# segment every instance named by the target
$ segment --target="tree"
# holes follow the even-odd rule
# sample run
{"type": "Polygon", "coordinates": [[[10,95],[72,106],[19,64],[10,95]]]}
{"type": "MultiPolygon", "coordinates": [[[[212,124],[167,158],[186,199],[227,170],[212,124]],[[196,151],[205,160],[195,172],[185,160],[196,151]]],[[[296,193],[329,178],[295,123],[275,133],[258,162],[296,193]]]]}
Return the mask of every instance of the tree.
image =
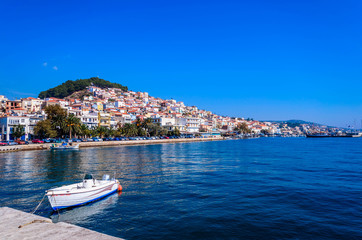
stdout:
{"type": "Polygon", "coordinates": [[[260,132],[265,135],[269,134],[269,131],[266,129],[262,129],[260,132]]]}
{"type": "Polygon", "coordinates": [[[103,127],[105,128],[105,131],[104,136],[107,137],[113,137],[115,134],[115,130],[112,129],[107,127],[103,127]]]}
{"type": "Polygon", "coordinates": [[[93,78],[85,79],[79,79],[74,81],[70,80],[67,81],[62,84],[48,90],[40,92],[39,97],[40,98],[52,97],[63,98],[68,96],[77,91],[80,91],[85,89],[89,86],[94,85],[101,88],[118,88],[124,91],[126,91],[129,89],[127,87],[117,83],[112,83],[103,79],[101,79],[97,77],[91,77],[93,78]]]}
{"type": "Polygon", "coordinates": [[[176,126],[173,131],[171,131],[172,136],[180,136],[181,134],[178,128],[176,126]]]}
{"type": "Polygon", "coordinates": [[[50,120],[51,125],[52,129],[56,131],[58,137],[61,137],[67,134],[68,130],[66,122],[67,115],[67,111],[64,109],[59,105],[50,105],[45,108],[45,112],[47,116],[47,119],[50,120]]]}
{"type": "Polygon", "coordinates": [[[55,121],[59,119],[60,118],[66,118],[67,116],[67,111],[61,107],[61,106],[57,104],[58,105],[50,105],[44,108],[48,120],[49,118],[51,121],[55,121]]]}
{"type": "Polygon", "coordinates": [[[81,124],[80,119],[74,116],[74,114],[70,114],[70,115],[66,117],[65,122],[66,130],[69,131],[69,138],[72,138],[72,132],[76,134],[79,133],[80,133],[80,128],[81,124]]]}
{"type": "Polygon", "coordinates": [[[162,127],[161,128],[158,135],[156,136],[163,136],[168,134],[168,130],[166,128],[162,127]]]}
{"type": "Polygon", "coordinates": [[[107,127],[103,126],[99,126],[97,129],[99,136],[102,138],[108,133],[109,129],[107,127]]]}
{"type": "Polygon", "coordinates": [[[82,137],[86,137],[91,135],[91,131],[86,124],[82,124],[80,127],[80,134],[82,137]]]}
{"type": "Polygon", "coordinates": [[[98,137],[99,135],[98,127],[95,127],[90,130],[92,138],[93,137],[98,137]]]}
{"type": "Polygon", "coordinates": [[[148,132],[149,136],[157,136],[162,135],[162,132],[165,136],[167,133],[167,129],[164,133],[163,131],[164,127],[163,129],[159,124],[153,123],[149,123],[148,126],[148,132]]]}
{"type": "Polygon", "coordinates": [[[55,131],[52,127],[51,122],[48,118],[47,120],[45,120],[37,122],[36,127],[35,125],[34,132],[35,136],[36,136],[42,139],[45,138],[52,138],[57,136],[57,131],[55,131]]]}
{"type": "Polygon", "coordinates": [[[145,129],[141,128],[138,128],[138,134],[136,135],[141,136],[147,136],[148,135],[145,129]]]}
{"type": "Polygon", "coordinates": [[[237,126],[236,130],[237,128],[237,131],[240,131],[238,132],[244,134],[248,133],[251,133],[251,131],[248,126],[245,122],[241,123],[237,126]]]}
{"type": "Polygon", "coordinates": [[[17,139],[24,135],[25,133],[24,126],[23,126],[19,124],[18,125],[14,127],[12,135],[17,139]]]}
{"type": "Polygon", "coordinates": [[[204,128],[200,128],[199,132],[206,132],[208,131],[204,128]]]}
{"type": "Polygon", "coordinates": [[[145,130],[145,134],[144,135],[150,136],[149,131],[149,130],[153,123],[152,124],[152,119],[150,118],[146,118],[146,120],[145,118],[141,124],[141,127],[145,130]]]}
{"type": "Polygon", "coordinates": [[[127,136],[137,136],[138,132],[138,130],[135,124],[126,123],[125,125],[124,123],[123,130],[124,134],[127,136]]]}

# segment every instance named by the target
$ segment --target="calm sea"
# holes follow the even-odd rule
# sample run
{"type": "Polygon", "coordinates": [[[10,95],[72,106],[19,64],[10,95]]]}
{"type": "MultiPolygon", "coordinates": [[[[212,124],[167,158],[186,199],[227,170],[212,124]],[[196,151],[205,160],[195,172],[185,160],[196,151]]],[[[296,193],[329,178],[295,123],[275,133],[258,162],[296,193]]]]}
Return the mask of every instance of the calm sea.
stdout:
{"type": "Polygon", "coordinates": [[[62,211],[59,216],[53,213],[48,202],[44,202],[37,213],[43,216],[50,217],[55,221],[63,221],[115,236],[129,239],[362,239],[362,139],[348,138],[311,139],[301,138],[262,138],[260,139],[217,141],[211,142],[92,148],[87,148],[72,152],[29,151],[0,154],[0,205],[31,212],[42,198],[45,190],[53,187],[81,181],[83,174],[89,172],[99,177],[106,173],[111,175],[115,172],[123,187],[122,195],[114,194],[102,200],[85,206],[62,211]]]}

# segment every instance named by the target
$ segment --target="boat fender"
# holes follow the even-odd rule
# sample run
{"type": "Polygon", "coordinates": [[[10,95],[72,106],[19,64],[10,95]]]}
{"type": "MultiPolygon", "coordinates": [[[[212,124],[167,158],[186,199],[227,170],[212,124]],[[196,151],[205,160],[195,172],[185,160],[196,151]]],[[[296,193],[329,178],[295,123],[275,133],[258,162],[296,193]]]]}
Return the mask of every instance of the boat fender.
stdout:
{"type": "Polygon", "coordinates": [[[122,187],[119,183],[118,187],[118,191],[121,192],[122,191],[122,187]]]}

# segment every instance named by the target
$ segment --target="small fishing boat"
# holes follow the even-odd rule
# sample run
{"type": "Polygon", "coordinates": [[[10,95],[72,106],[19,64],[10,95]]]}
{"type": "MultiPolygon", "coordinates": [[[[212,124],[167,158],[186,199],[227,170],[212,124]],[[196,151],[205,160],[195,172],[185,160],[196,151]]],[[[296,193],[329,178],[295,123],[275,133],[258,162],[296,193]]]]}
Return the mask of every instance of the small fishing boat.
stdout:
{"type": "Polygon", "coordinates": [[[53,210],[83,205],[100,199],[117,191],[117,190],[121,192],[122,188],[118,180],[109,178],[109,175],[104,175],[102,180],[97,180],[90,174],[86,174],[82,182],[64,186],[50,189],[46,191],[46,196],[47,196],[53,210]]]}
{"type": "Polygon", "coordinates": [[[52,150],[68,150],[79,149],[79,144],[74,145],[66,144],[68,143],[64,143],[60,145],[53,144],[50,148],[52,150]]]}

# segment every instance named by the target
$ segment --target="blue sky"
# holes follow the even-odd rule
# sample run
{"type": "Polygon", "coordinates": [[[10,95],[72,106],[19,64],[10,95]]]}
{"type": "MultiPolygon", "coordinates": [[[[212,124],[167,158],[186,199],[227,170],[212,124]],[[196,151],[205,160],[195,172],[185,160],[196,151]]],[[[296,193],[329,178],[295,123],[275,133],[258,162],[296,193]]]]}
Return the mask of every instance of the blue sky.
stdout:
{"type": "Polygon", "coordinates": [[[362,1],[257,1],[156,1],[25,1],[1,0],[0,5],[0,78],[1,84],[0,93],[12,98],[18,97],[35,96],[41,91],[55,86],[65,81],[95,76],[128,86],[131,90],[148,92],[152,96],[175,99],[223,115],[254,118],[260,120],[277,120],[300,119],[344,127],[355,122],[360,128],[362,116],[362,31],[362,1]]]}

